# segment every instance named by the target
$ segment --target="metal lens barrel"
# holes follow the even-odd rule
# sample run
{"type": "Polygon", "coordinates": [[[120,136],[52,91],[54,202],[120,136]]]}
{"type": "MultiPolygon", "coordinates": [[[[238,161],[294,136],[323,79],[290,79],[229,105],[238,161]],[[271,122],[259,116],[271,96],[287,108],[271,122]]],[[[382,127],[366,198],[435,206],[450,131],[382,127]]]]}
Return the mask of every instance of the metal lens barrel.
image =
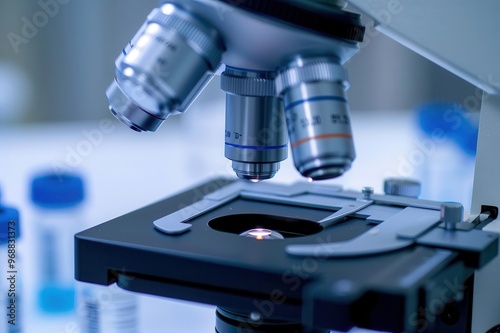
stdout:
{"type": "Polygon", "coordinates": [[[275,73],[271,72],[248,71],[235,69],[228,67],[221,76],[221,87],[226,93],[226,119],[225,142],[225,156],[232,161],[232,166],[238,177],[244,179],[252,181],[258,181],[272,178],[279,169],[279,162],[287,158],[288,149],[286,133],[286,123],[281,99],[276,96],[274,79],[275,73]]]}
{"type": "Polygon", "coordinates": [[[313,180],[318,180],[334,178],[341,175],[350,168],[352,162],[355,157],[355,153],[345,90],[349,87],[346,70],[333,58],[327,57],[316,57],[314,58],[297,58],[279,71],[276,81],[277,90],[283,97],[289,135],[295,166],[303,176],[313,180]]]}
{"type": "Polygon", "coordinates": [[[224,46],[219,33],[192,14],[173,4],[166,4],[152,11],[148,17],[146,22],[116,60],[116,77],[106,92],[110,105],[110,109],[116,117],[133,129],[139,131],[155,131],[168,116],[173,113],[184,112],[198,94],[213,76],[212,72],[220,65],[224,46]]]}

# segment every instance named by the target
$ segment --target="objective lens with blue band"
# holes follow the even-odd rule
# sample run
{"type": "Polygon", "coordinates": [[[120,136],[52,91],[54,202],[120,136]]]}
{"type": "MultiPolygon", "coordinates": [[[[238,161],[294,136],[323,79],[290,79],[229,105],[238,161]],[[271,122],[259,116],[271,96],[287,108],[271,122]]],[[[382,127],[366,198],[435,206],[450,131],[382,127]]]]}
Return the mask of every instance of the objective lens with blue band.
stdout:
{"type": "Polygon", "coordinates": [[[274,82],[275,72],[247,71],[226,66],[226,70],[221,76],[221,87],[226,93],[225,156],[231,160],[233,169],[240,178],[252,181],[257,181],[272,178],[279,169],[279,163],[287,158],[288,150],[286,131],[286,124],[281,97],[277,97],[274,82]]]}

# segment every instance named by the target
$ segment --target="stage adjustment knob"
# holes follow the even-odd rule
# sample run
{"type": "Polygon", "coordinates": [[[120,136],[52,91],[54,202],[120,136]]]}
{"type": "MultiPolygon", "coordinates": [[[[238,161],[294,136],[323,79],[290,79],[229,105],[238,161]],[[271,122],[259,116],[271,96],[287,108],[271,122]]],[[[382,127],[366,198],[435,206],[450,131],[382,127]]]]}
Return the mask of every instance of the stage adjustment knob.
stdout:
{"type": "Polygon", "coordinates": [[[403,178],[389,178],[384,181],[384,192],[388,195],[392,195],[410,197],[416,198],[420,195],[421,191],[421,186],[420,182],[415,180],[403,178]]]}
{"type": "Polygon", "coordinates": [[[462,204],[454,202],[446,202],[441,204],[441,219],[445,224],[445,229],[450,230],[456,230],[456,224],[462,222],[463,220],[464,209],[462,204]]]}

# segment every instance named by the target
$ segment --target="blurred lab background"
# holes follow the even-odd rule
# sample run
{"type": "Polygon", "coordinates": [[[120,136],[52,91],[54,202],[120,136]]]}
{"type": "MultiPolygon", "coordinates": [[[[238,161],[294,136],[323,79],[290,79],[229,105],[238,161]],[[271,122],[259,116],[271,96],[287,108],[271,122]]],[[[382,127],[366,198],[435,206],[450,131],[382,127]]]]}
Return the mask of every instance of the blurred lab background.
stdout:
{"type": "MultiPolygon", "coordinates": [[[[1,202],[20,210],[23,233],[19,241],[19,251],[23,261],[19,274],[23,279],[23,332],[75,332],[79,322],[76,310],[60,314],[48,313],[37,306],[37,262],[43,253],[35,249],[37,212],[30,197],[30,179],[40,170],[50,170],[59,174],[80,174],[85,185],[84,207],[74,228],[81,230],[126,213],[212,177],[228,176],[232,173],[229,161],[223,157],[224,94],[219,88],[219,79],[215,78],[186,114],[169,118],[156,133],[135,133],[119,123],[109,112],[105,92],[114,75],[114,61],[123,48],[159,1],[155,0],[108,0],[104,1],[60,0],[20,1],[0,0],[0,152],[3,157],[0,169],[1,202]]],[[[351,86],[348,92],[357,156],[351,171],[341,178],[330,182],[354,189],[372,185],[377,192],[382,192],[383,179],[389,177],[417,177],[422,183],[422,197],[437,200],[460,201],[468,209],[471,192],[475,147],[475,122],[479,105],[479,95],[474,87],[377,32],[370,21],[366,19],[367,33],[360,52],[347,64],[351,86]],[[436,137],[435,129],[443,130],[444,135],[436,137]]],[[[214,321],[213,307],[144,296],[138,296],[138,332],[161,332],[156,327],[164,327],[163,332],[183,332],[210,331],[214,321]]],[[[290,158],[282,164],[275,181],[291,183],[300,179],[290,158]]]]}

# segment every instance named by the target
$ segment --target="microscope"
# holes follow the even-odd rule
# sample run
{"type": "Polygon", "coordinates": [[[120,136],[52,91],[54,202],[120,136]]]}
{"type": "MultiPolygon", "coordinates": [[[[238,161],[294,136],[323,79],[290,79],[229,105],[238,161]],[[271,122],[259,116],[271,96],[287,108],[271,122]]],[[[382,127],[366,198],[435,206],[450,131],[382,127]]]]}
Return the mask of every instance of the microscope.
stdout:
{"type": "Polygon", "coordinates": [[[385,185],[385,194],[376,194],[369,186],[356,192],[316,181],[338,177],[348,171],[355,156],[346,91],[350,85],[344,65],[357,51],[366,31],[359,14],[346,10],[346,0],[286,0],[262,1],[232,0],[163,0],[115,60],[115,79],[106,91],[112,113],[134,131],[155,131],[169,116],[185,112],[214,75],[221,75],[221,87],[226,93],[225,156],[231,160],[236,177],[213,179],[198,186],[75,235],[76,280],[104,285],[115,284],[130,291],[216,305],[216,333],[249,332],[267,333],[348,331],[354,327],[391,332],[497,332],[500,328],[500,261],[497,255],[500,224],[497,220],[500,182],[494,173],[498,158],[493,152],[500,135],[494,126],[500,122],[500,85],[494,83],[500,68],[495,62],[500,46],[472,41],[480,54],[471,59],[462,44],[455,48],[458,33],[476,37],[493,35],[499,25],[493,17],[498,5],[492,1],[476,4],[448,0],[443,2],[417,1],[351,0],[350,4],[374,19],[381,31],[474,83],[484,91],[472,209],[466,221],[461,203],[420,200],[418,184],[404,179],[388,179],[385,185]],[[267,181],[276,174],[290,147],[296,170],[309,181],[283,185],[267,181]],[[448,27],[443,22],[449,13],[457,16],[448,27]],[[459,26],[468,21],[477,22],[478,26],[459,26]]]}

